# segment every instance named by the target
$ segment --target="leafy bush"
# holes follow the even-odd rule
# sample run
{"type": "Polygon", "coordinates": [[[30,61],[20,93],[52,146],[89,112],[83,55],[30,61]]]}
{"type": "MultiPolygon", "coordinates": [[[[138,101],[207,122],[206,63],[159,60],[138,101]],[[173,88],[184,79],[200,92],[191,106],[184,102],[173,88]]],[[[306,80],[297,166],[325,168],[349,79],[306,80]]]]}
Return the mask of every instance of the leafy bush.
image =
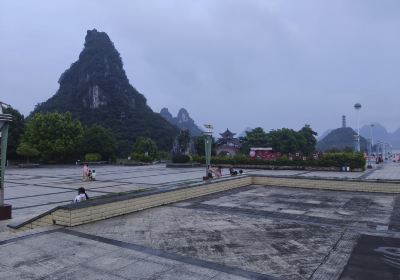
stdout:
{"type": "Polygon", "coordinates": [[[27,158],[27,162],[29,162],[29,158],[38,156],[41,153],[35,148],[31,147],[28,143],[24,142],[21,142],[16,151],[17,154],[23,156],[24,156],[27,158]]]}
{"type": "MultiPolygon", "coordinates": [[[[211,164],[224,164],[237,165],[241,164],[250,165],[264,165],[287,166],[327,167],[336,167],[349,166],[351,169],[358,168],[364,169],[366,163],[362,153],[324,153],[320,159],[309,159],[303,160],[299,159],[291,160],[286,156],[282,156],[282,157],[276,160],[251,159],[243,155],[239,155],[232,157],[225,157],[217,156],[211,158],[211,164]]],[[[193,156],[192,161],[205,164],[205,156],[193,156]]]]}
{"type": "Polygon", "coordinates": [[[133,159],[140,162],[152,162],[154,160],[153,157],[150,156],[145,154],[139,153],[135,153],[135,152],[131,154],[132,159],[133,159]]]}
{"type": "Polygon", "coordinates": [[[85,161],[91,162],[100,161],[102,159],[101,154],[97,153],[89,153],[85,154],[85,161]]]}
{"type": "Polygon", "coordinates": [[[81,148],[82,154],[96,153],[101,154],[101,158],[106,159],[110,159],[114,154],[116,145],[115,142],[116,141],[112,131],[101,126],[96,124],[95,124],[90,127],[84,129],[84,134],[83,139],[81,144],[81,148]]]}
{"type": "Polygon", "coordinates": [[[191,157],[187,155],[181,154],[175,154],[174,156],[173,154],[172,161],[174,163],[187,163],[191,161],[191,157]]]}
{"type": "Polygon", "coordinates": [[[153,159],[157,158],[158,149],[156,144],[152,139],[144,137],[138,137],[135,142],[133,148],[133,154],[140,154],[144,156],[147,156],[153,159]]]}
{"type": "Polygon", "coordinates": [[[345,165],[350,167],[351,169],[356,168],[364,168],[364,167],[366,163],[364,156],[362,153],[357,153],[344,152],[340,153],[327,153],[323,154],[320,160],[323,164],[340,167],[345,165]]]}
{"type": "Polygon", "coordinates": [[[61,162],[66,160],[66,159],[75,157],[80,146],[80,144],[83,138],[83,128],[80,122],[72,117],[72,114],[68,112],[66,113],[49,112],[44,114],[38,113],[29,118],[26,124],[25,134],[22,137],[21,142],[25,143],[30,147],[34,148],[39,151],[41,158],[46,161],[52,161],[61,162]]]}

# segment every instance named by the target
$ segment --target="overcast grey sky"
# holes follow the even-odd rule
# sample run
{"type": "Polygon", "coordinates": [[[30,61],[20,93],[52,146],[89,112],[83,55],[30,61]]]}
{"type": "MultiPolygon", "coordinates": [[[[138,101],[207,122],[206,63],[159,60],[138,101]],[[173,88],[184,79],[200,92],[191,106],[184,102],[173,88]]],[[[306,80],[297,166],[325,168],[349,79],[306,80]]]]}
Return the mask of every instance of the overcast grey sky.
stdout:
{"type": "Polygon", "coordinates": [[[300,129],[306,122],[321,134],[326,128],[339,128],[342,114],[347,115],[348,125],[356,127],[356,115],[353,105],[359,101],[363,106],[360,112],[360,123],[380,122],[392,131],[400,127],[400,56],[400,1],[396,0],[259,0],[206,0],[76,1],[33,0],[29,1],[0,0],[0,100],[8,103],[26,115],[33,110],[35,104],[45,101],[57,91],[59,77],[77,58],[82,49],[86,30],[95,28],[108,33],[122,57],[125,69],[132,85],[146,97],[151,108],[157,112],[166,106],[174,116],[181,107],[186,108],[197,124],[212,123],[218,133],[228,128],[239,134],[245,127],[262,127],[267,130],[284,127],[300,129]]]}

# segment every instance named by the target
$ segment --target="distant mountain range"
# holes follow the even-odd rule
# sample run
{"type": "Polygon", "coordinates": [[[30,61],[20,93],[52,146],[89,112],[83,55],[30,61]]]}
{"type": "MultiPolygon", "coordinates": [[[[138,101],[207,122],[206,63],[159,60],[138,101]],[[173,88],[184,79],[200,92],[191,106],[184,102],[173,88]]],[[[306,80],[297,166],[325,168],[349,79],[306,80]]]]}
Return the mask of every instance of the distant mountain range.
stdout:
{"type": "Polygon", "coordinates": [[[176,117],[173,117],[171,113],[169,112],[168,108],[162,108],[160,112],[160,115],[171,124],[176,126],[181,129],[188,129],[190,132],[191,136],[199,136],[203,134],[203,132],[195,123],[185,108],[181,108],[178,113],[176,117]]]}
{"type": "Polygon", "coordinates": [[[371,131],[372,133],[372,137],[375,144],[378,141],[383,141],[388,143],[392,145],[394,149],[399,149],[400,147],[400,129],[398,129],[392,133],[388,132],[386,128],[380,124],[378,123],[374,123],[372,127],[368,125],[365,125],[360,128],[360,135],[368,139],[371,138],[371,131]]]}
{"type": "MultiPolygon", "coordinates": [[[[378,141],[383,141],[388,143],[391,144],[394,149],[400,149],[400,128],[393,132],[392,133],[388,132],[386,128],[382,125],[378,123],[373,123],[373,124],[372,128],[370,125],[365,125],[360,128],[360,134],[363,138],[368,139],[372,138],[371,137],[371,132],[374,144],[378,141]]],[[[319,138],[319,142],[320,142],[326,138],[332,131],[335,131],[332,129],[328,129],[324,133],[323,132],[319,138]]],[[[353,133],[356,133],[355,129],[353,133]]]]}

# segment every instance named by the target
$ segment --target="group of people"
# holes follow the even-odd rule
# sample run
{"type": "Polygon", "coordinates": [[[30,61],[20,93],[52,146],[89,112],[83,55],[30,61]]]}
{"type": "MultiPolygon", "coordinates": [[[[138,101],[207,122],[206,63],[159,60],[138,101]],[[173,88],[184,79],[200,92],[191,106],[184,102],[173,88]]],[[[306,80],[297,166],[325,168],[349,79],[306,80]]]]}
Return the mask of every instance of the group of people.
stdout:
{"type": "Polygon", "coordinates": [[[96,177],[96,172],[93,168],[93,170],[89,169],[89,168],[88,164],[84,164],[83,169],[83,181],[94,181],[96,177]]]}
{"type": "MultiPolygon", "coordinates": [[[[83,181],[94,181],[96,177],[96,172],[93,168],[93,170],[89,169],[89,167],[87,163],[86,162],[83,166],[83,181]]],[[[76,203],[90,199],[86,192],[85,188],[81,187],[78,190],[78,194],[73,200],[74,203],[76,203]]]]}
{"type": "MultiPolygon", "coordinates": [[[[91,181],[95,180],[96,176],[96,171],[94,170],[89,169],[89,165],[85,163],[83,167],[83,181],[91,181]]],[[[222,177],[222,167],[219,166],[217,167],[208,166],[208,170],[207,179],[220,178],[222,177]]],[[[74,198],[73,202],[75,203],[90,199],[89,198],[89,197],[86,193],[86,189],[82,187],[78,189],[78,195],[74,198]]],[[[230,169],[229,167],[229,174],[232,176],[239,175],[243,174],[243,170],[240,169],[239,171],[234,170],[232,166],[230,169]]]]}
{"type": "MultiPolygon", "coordinates": [[[[219,166],[217,167],[208,166],[208,168],[207,179],[220,178],[222,177],[222,167],[219,166]]],[[[243,174],[243,170],[240,169],[239,171],[234,170],[232,166],[230,169],[229,167],[229,173],[232,177],[233,176],[240,174],[240,175],[243,174]]]]}
{"type": "Polygon", "coordinates": [[[220,167],[214,167],[208,166],[208,173],[207,175],[209,179],[211,179],[215,177],[215,178],[219,178],[222,177],[222,168],[220,167]]]}
{"type": "Polygon", "coordinates": [[[234,170],[231,166],[231,168],[229,170],[231,176],[234,176],[240,174],[240,175],[243,174],[243,170],[240,169],[239,171],[234,170]]]}

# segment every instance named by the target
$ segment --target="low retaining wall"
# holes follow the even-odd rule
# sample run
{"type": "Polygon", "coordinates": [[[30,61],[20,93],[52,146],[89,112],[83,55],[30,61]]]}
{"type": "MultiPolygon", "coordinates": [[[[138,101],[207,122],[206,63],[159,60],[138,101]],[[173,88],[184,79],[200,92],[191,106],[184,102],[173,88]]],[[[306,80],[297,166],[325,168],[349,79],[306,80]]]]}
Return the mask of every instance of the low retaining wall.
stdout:
{"type": "Polygon", "coordinates": [[[280,186],[298,188],[315,189],[339,191],[352,191],[367,192],[390,193],[395,194],[400,193],[400,182],[394,181],[379,181],[342,179],[333,179],[294,177],[262,176],[254,176],[252,179],[252,184],[268,186],[280,186]]]}
{"type": "Polygon", "coordinates": [[[172,190],[161,191],[159,190],[140,193],[130,193],[117,196],[95,199],[75,204],[70,204],[57,207],[34,218],[22,223],[14,225],[9,225],[9,227],[15,230],[27,230],[50,225],[73,226],[88,223],[134,212],[163,205],[185,200],[210,194],[250,185],[277,186],[314,189],[349,191],[376,192],[385,193],[400,193],[400,182],[389,182],[345,179],[331,179],[277,176],[247,175],[239,175],[233,177],[218,179],[172,190]]]}
{"type": "Polygon", "coordinates": [[[252,183],[252,178],[248,176],[242,176],[233,178],[223,179],[202,183],[194,186],[181,188],[175,190],[146,192],[139,194],[129,194],[108,198],[91,200],[76,204],[70,204],[57,207],[39,216],[18,225],[9,225],[11,229],[25,230],[39,227],[52,225],[73,226],[126,214],[150,208],[184,200],[227,190],[249,185],[252,183]]]}
{"type": "MultiPolygon", "coordinates": [[[[315,166],[295,166],[273,165],[261,165],[251,164],[253,165],[245,164],[220,164],[216,163],[212,165],[215,166],[219,166],[223,168],[228,168],[232,167],[236,169],[250,169],[273,170],[292,170],[315,171],[342,171],[342,167],[329,166],[331,167],[315,166]]],[[[353,168],[350,172],[361,172],[364,170],[361,168],[353,168]]],[[[177,164],[173,166],[167,163],[166,167],[188,167],[186,166],[179,166],[179,164],[177,164]]],[[[205,167],[205,163],[200,165],[205,167]]]]}
{"type": "Polygon", "coordinates": [[[190,168],[203,166],[199,163],[166,163],[166,167],[169,168],[190,168]]]}
{"type": "MultiPolygon", "coordinates": [[[[224,168],[229,168],[233,166],[236,169],[251,169],[272,170],[296,170],[315,171],[341,171],[341,167],[323,167],[301,166],[296,166],[264,165],[259,165],[237,164],[233,165],[231,164],[214,164],[214,166],[220,166],[224,168]]],[[[361,169],[357,170],[354,171],[361,171],[361,169]]]]}

